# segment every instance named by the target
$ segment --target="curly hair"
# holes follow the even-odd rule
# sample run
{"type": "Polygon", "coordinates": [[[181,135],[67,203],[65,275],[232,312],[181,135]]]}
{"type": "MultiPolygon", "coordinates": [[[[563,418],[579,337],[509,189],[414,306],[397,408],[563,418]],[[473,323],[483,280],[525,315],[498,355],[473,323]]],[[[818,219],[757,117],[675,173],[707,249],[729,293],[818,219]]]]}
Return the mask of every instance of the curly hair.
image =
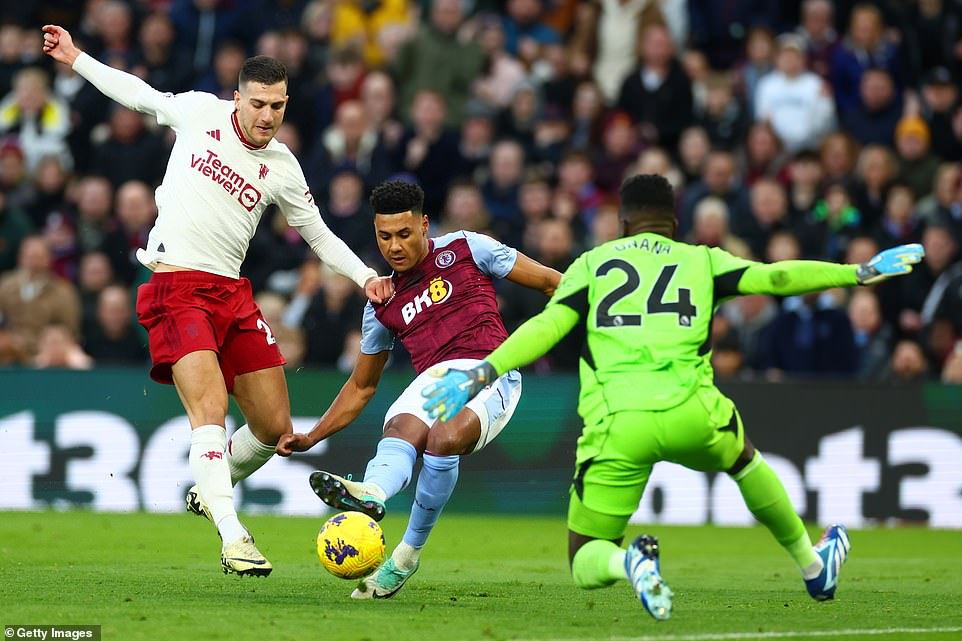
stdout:
{"type": "Polygon", "coordinates": [[[417,215],[423,214],[424,192],[417,184],[401,180],[390,180],[383,183],[374,188],[369,200],[371,206],[375,214],[396,214],[410,211],[417,215]]]}

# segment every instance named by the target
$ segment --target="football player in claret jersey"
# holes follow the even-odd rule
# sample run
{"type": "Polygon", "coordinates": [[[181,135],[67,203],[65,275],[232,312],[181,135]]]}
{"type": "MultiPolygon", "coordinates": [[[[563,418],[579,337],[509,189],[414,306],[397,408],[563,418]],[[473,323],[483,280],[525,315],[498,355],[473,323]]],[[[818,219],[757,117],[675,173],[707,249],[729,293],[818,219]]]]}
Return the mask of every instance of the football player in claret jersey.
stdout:
{"type": "Polygon", "coordinates": [[[780,481],[746,435],[736,407],[713,384],[710,335],[712,316],[721,301],[742,294],[796,295],[828,288],[871,284],[908,271],[923,257],[921,244],[890,248],[862,265],[842,265],[817,261],[786,261],[767,265],[738,258],[722,250],[672,240],[676,227],[673,189],[662,176],[640,175],[628,179],[621,188],[620,214],[623,237],[585,252],[570,266],[545,310],[519,327],[502,345],[473,368],[449,371],[423,391],[429,415],[447,420],[496,376],[536,360],[580,322],[586,327],[587,339],[580,365],[581,388],[578,411],[585,423],[578,444],[568,515],[569,553],[573,577],[579,588],[599,588],[626,578],[649,613],[657,619],[670,618],[673,594],[660,575],[658,539],[643,534],[626,549],[619,548],[630,516],[635,512],[654,464],[665,459],[696,470],[727,472],[737,484],[747,506],[798,565],[810,596],[820,601],[833,598],[839,571],[849,551],[848,534],[842,525],[831,525],[814,548],[780,481]]]}
{"type": "Polygon", "coordinates": [[[370,199],[375,216],[374,225],[380,251],[393,269],[394,295],[386,303],[368,302],[364,312],[360,355],[347,383],[310,433],[285,435],[278,443],[279,454],[304,451],[353,422],[373,396],[396,336],[409,352],[418,375],[386,412],[383,437],[361,483],[325,471],[313,472],[309,483],[321,499],[335,508],[362,511],[379,521],[384,515],[384,502],[408,485],[417,456],[424,455],[407,531],[389,559],[373,574],[361,581],[352,598],[385,598],[394,595],[419,567],[420,552],[457,482],[459,457],[480,450],[500,433],[512,415],[521,395],[521,374],[512,369],[492,379],[467,407],[443,425],[429,418],[422,406],[421,390],[434,379],[426,372],[430,367],[471,367],[508,336],[498,311],[492,278],[504,278],[551,296],[562,275],[485,235],[464,231],[428,238],[428,218],[422,211],[424,195],[419,186],[401,181],[389,181],[375,188],[370,199]]]}
{"type": "Polygon", "coordinates": [[[171,127],[177,135],[162,183],[156,190],[158,216],[145,247],[137,252],[138,259],[154,272],[149,282],[139,287],[137,305],[138,320],[148,331],[154,381],[175,385],[192,427],[189,464],[196,483],[187,493],[187,509],[214,522],[222,541],[221,562],[224,573],[267,576],[273,567],[254,545],[253,538],[239,520],[233,504],[233,485],[261,467],[273,455],[278,438],[291,430],[290,407],[282,357],[273,334],[253,300],[250,283],[238,273],[264,208],[275,203],[322,261],[363,287],[369,298],[379,302],[391,295],[390,278],[380,279],[322,221],[298,163],[287,147],[274,139],[287,106],[287,73],[281,62],[262,55],[245,61],[232,102],[206,93],[161,94],[137,77],[101,64],[75,46],[68,31],[55,25],[44,26],[43,51],[59,62],[67,64],[107,96],[129,108],[155,116],[159,124],[171,127]],[[247,422],[228,439],[224,428],[229,394],[233,395],[247,422]]]}

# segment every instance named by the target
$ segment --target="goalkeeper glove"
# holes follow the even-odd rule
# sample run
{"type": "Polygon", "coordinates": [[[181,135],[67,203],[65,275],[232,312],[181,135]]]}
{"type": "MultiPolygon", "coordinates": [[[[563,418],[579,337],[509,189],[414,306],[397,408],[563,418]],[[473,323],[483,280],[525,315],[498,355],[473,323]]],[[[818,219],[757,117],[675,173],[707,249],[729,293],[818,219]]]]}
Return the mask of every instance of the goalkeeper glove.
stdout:
{"type": "Polygon", "coordinates": [[[438,377],[440,380],[423,389],[421,393],[427,400],[423,406],[431,418],[439,419],[443,422],[450,420],[473,398],[484,388],[491,384],[497,377],[497,373],[493,366],[486,361],[482,361],[479,365],[467,370],[437,368],[430,371],[432,375],[438,377]]]}
{"type": "Polygon", "coordinates": [[[897,275],[906,274],[912,272],[912,265],[919,263],[925,254],[922,244],[914,243],[894,247],[880,252],[867,262],[858,265],[856,273],[858,284],[863,285],[868,285],[877,283],[897,275]]]}

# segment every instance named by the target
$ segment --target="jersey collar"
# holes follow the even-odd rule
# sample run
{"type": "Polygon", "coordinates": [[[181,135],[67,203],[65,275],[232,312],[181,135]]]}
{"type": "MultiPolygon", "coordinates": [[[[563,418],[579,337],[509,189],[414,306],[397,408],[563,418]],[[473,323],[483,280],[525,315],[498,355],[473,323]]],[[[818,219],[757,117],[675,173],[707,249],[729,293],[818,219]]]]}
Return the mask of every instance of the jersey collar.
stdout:
{"type": "Polygon", "coordinates": [[[269,143],[259,146],[255,145],[245,137],[239,125],[236,109],[231,115],[231,120],[234,132],[244,147],[250,150],[260,150],[265,148],[269,143]]]}

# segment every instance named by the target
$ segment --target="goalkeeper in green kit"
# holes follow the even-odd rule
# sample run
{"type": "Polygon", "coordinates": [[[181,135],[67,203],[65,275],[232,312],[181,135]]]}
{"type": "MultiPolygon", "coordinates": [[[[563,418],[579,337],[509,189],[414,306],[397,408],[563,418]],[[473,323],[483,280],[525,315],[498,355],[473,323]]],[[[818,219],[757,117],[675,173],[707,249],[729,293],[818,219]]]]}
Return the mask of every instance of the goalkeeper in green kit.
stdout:
{"type": "Polygon", "coordinates": [[[851,547],[844,525],[830,525],[814,547],[777,476],[748,439],[735,405],[714,386],[711,364],[710,328],[714,311],[723,300],[742,294],[796,295],[828,288],[871,284],[910,271],[924,256],[921,244],[906,245],[887,250],[862,265],[843,265],[818,261],[792,261],[764,264],[738,258],[722,250],[672,240],[676,227],[673,189],[661,175],[636,175],[622,184],[620,210],[623,237],[585,252],[570,266],[545,310],[522,325],[480,364],[469,370],[449,370],[435,373],[441,379],[423,391],[429,413],[443,421],[457,414],[466,402],[501,374],[537,360],[578,324],[586,324],[586,345],[581,357],[579,413],[585,424],[577,445],[576,463],[568,511],[569,555],[574,582],[581,588],[597,588],[627,579],[647,611],[658,620],[671,617],[672,593],[659,572],[659,544],[653,536],[641,535],[625,550],[620,547],[630,515],[636,511],[654,463],[667,460],[700,471],[725,471],[737,483],[747,506],[799,566],[809,594],[817,600],[833,599],[840,569],[851,547]]]}

